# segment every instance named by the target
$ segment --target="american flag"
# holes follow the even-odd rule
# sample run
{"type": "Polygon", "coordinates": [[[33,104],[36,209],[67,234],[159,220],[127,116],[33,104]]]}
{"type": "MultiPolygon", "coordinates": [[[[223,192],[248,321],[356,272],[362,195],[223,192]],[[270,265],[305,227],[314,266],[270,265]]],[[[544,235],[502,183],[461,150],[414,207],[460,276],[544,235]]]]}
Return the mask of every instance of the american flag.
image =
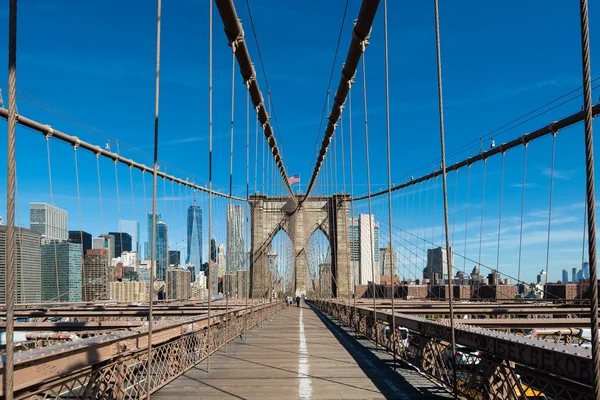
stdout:
{"type": "Polygon", "coordinates": [[[296,175],[290,176],[288,179],[289,184],[292,185],[300,182],[300,175],[298,174],[296,175]]]}

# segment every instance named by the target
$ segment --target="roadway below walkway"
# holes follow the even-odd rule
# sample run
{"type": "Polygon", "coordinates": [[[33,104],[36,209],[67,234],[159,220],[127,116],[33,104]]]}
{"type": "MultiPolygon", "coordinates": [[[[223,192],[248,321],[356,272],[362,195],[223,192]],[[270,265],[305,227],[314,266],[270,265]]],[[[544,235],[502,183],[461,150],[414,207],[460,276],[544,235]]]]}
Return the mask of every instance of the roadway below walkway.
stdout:
{"type": "Polygon", "coordinates": [[[244,339],[237,339],[229,344],[227,351],[221,350],[212,356],[210,372],[206,372],[206,362],[201,363],[153,395],[153,399],[177,399],[181,400],[202,398],[219,399],[399,399],[435,399],[450,396],[442,389],[412,369],[400,368],[395,373],[391,367],[389,355],[383,351],[375,351],[370,341],[356,339],[344,329],[329,320],[305,304],[298,308],[294,305],[286,308],[249,332],[244,339]]]}

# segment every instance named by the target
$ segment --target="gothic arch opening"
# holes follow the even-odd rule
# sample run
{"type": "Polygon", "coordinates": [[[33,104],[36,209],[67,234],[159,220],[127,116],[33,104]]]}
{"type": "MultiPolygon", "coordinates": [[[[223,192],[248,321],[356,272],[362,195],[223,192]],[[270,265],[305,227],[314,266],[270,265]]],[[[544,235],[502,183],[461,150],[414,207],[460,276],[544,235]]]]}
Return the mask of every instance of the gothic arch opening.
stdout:
{"type": "Polygon", "coordinates": [[[309,287],[312,292],[319,297],[328,298],[333,297],[333,293],[334,277],[332,268],[331,245],[329,239],[320,225],[312,234],[308,241],[306,247],[307,267],[309,287]]]}
{"type": "Polygon", "coordinates": [[[292,242],[287,232],[283,229],[279,229],[275,234],[269,243],[267,249],[267,264],[271,277],[271,297],[275,299],[284,297],[288,295],[293,295],[294,287],[294,255],[292,242]]]}

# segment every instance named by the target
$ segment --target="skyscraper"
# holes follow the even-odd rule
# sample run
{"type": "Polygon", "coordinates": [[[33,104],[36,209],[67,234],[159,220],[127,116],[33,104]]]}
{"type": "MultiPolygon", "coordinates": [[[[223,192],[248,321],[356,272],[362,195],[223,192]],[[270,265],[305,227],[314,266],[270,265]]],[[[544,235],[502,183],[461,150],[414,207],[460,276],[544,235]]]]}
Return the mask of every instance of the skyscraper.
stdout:
{"type": "Polygon", "coordinates": [[[127,232],[131,237],[131,251],[138,253],[139,258],[141,249],[140,238],[140,225],[139,221],[131,220],[119,220],[119,232],[127,232]]]}
{"type": "Polygon", "coordinates": [[[185,269],[179,268],[169,268],[167,271],[167,281],[166,293],[167,299],[178,300],[186,300],[190,298],[191,272],[185,269]]]}
{"type": "MultiPolygon", "coordinates": [[[[156,275],[155,278],[164,281],[168,262],[168,225],[162,221],[160,214],[156,214],[155,246],[156,275]]],[[[152,214],[148,212],[147,219],[147,223],[148,231],[147,229],[149,248],[149,254],[147,254],[147,258],[149,261],[151,257],[152,227],[152,214]]]]}
{"type": "Polygon", "coordinates": [[[174,266],[179,267],[181,262],[180,259],[180,251],[178,250],[169,250],[169,266],[174,266]]]}
{"type": "MultiPolygon", "coordinates": [[[[41,268],[40,233],[26,228],[15,227],[15,244],[14,283],[15,303],[37,302],[41,301],[41,268]]],[[[6,262],[6,225],[0,225],[0,302],[5,304],[5,284],[6,262]]]]}
{"type": "Polygon", "coordinates": [[[114,257],[120,257],[123,251],[132,252],[132,236],[125,232],[109,232],[109,236],[110,235],[114,236],[115,242],[114,257]]]}
{"type": "Polygon", "coordinates": [[[577,268],[572,268],[572,282],[575,283],[577,282],[577,268]]]}
{"type": "Polygon", "coordinates": [[[423,272],[423,279],[434,279],[437,275],[440,279],[445,280],[454,275],[453,274],[454,261],[452,248],[450,248],[450,255],[448,258],[447,255],[446,248],[442,247],[432,248],[427,250],[427,266],[423,272]],[[448,259],[449,257],[450,269],[450,276],[448,273],[448,259]]]}
{"type": "Polygon", "coordinates": [[[157,274],[156,278],[160,280],[165,280],[167,266],[168,264],[168,228],[167,224],[161,221],[156,224],[157,231],[156,252],[157,270],[157,274]]]}
{"type": "Polygon", "coordinates": [[[199,274],[202,262],[202,210],[198,205],[194,204],[188,208],[187,219],[187,249],[186,264],[193,264],[197,275],[199,274]]]}
{"type": "Polygon", "coordinates": [[[212,262],[217,262],[217,248],[216,241],[214,238],[210,240],[210,247],[211,247],[210,251],[211,259],[212,262]]]}
{"type": "Polygon", "coordinates": [[[381,273],[383,275],[389,275],[391,270],[394,276],[396,272],[396,267],[397,257],[395,251],[389,247],[384,248],[380,248],[379,253],[380,257],[381,273]]]}
{"type": "Polygon", "coordinates": [[[217,249],[217,253],[218,277],[221,277],[225,275],[226,271],[226,265],[225,254],[224,245],[220,243],[217,249]]]}
{"type": "Polygon", "coordinates": [[[374,215],[362,214],[350,221],[349,232],[350,257],[354,274],[354,280],[357,285],[367,285],[370,281],[379,282],[380,273],[379,262],[379,223],[374,221],[374,215]]]}
{"type": "Polygon", "coordinates": [[[562,274],[562,283],[568,283],[568,271],[567,269],[563,269],[562,274]]]}
{"type": "Polygon", "coordinates": [[[92,235],[84,231],[75,230],[77,231],[69,230],[69,242],[73,243],[77,243],[82,245],[82,255],[88,250],[92,248],[92,235]]]}
{"type": "Polygon", "coordinates": [[[583,262],[582,267],[582,268],[583,279],[587,279],[586,280],[590,279],[589,264],[588,262],[583,262]]]}
{"type": "Polygon", "coordinates": [[[59,240],[63,241],[68,239],[68,213],[64,210],[46,203],[36,203],[32,202],[30,205],[30,229],[40,233],[44,239],[51,240],[59,240]]]}
{"type": "Polygon", "coordinates": [[[244,256],[245,252],[244,247],[244,239],[243,235],[244,231],[244,222],[243,207],[240,205],[228,205],[227,210],[227,265],[226,273],[233,274],[239,270],[243,270],[245,266],[245,261],[244,256]]]}
{"type": "Polygon", "coordinates": [[[41,291],[42,301],[73,302],[77,302],[82,301],[82,245],[77,243],[65,242],[55,242],[41,245],[41,261],[42,265],[41,282],[41,291]]]}
{"type": "Polygon", "coordinates": [[[83,301],[93,301],[107,298],[109,293],[108,292],[109,265],[108,260],[109,250],[105,248],[103,249],[91,249],[86,253],[83,265],[82,276],[82,295],[83,301]]]}
{"type": "Polygon", "coordinates": [[[97,250],[102,249],[107,249],[108,251],[107,255],[108,263],[115,257],[115,239],[114,235],[105,234],[93,239],[92,242],[92,248],[97,250]]]}

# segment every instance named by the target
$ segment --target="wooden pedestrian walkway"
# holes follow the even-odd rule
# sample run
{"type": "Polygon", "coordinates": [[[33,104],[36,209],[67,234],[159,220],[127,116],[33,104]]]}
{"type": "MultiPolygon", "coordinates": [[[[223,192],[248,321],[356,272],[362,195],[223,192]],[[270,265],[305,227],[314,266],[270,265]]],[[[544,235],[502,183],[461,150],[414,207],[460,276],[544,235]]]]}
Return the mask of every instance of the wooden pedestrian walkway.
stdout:
{"type": "Polygon", "coordinates": [[[365,346],[366,341],[357,341],[348,333],[305,304],[288,307],[248,333],[244,339],[237,339],[229,344],[227,351],[221,350],[211,357],[210,373],[206,371],[206,362],[198,365],[153,395],[153,399],[249,399],[402,399],[447,397],[445,392],[415,371],[406,368],[394,373],[384,355],[374,353],[365,346]]]}

